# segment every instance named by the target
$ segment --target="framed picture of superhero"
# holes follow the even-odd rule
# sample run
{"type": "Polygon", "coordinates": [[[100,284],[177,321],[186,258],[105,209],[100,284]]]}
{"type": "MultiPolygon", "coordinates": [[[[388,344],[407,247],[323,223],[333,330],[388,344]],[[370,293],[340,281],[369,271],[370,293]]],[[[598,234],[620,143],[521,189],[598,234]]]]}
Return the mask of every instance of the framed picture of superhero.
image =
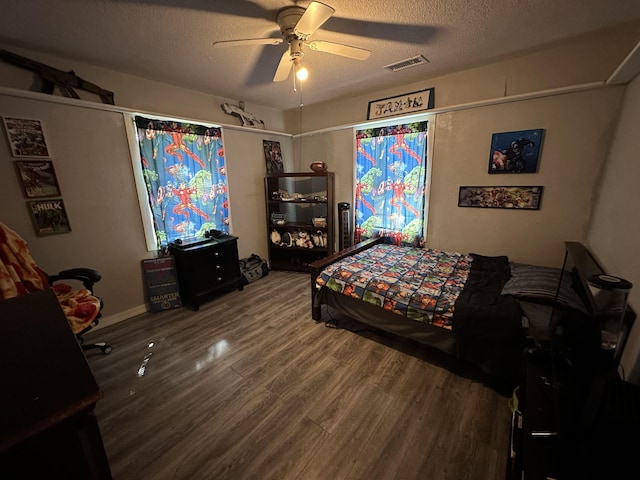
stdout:
{"type": "Polygon", "coordinates": [[[518,131],[495,133],[492,136],[488,173],[492,174],[505,173],[536,173],[538,170],[538,164],[540,156],[541,146],[544,134],[544,129],[531,129],[518,131]]]}
{"type": "Polygon", "coordinates": [[[49,157],[49,151],[45,139],[42,124],[40,120],[3,117],[4,124],[12,155],[15,157],[27,157],[36,158],[49,157]]]}
{"type": "Polygon", "coordinates": [[[284,169],[282,153],[280,143],[276,141],[263,140],[263,146],[266,164],[267,173],[283,173],[284,169]]]}
{"type": "Polygon", "coordinates": [[[49,160],[30,160],[28,161],[16,161],[15,164],[22,187],[24,196],[28,198],[47,197],[61,196],[60,189],[53,165],[53,162],[49,160]]]}
{"type": "Polygon", "coordinates": [[[65,207],[62,199],[35,200],[26,202],[29,211],[36,235],[39,236],[45,236],[70,232],[71,230],[65,207]]]}

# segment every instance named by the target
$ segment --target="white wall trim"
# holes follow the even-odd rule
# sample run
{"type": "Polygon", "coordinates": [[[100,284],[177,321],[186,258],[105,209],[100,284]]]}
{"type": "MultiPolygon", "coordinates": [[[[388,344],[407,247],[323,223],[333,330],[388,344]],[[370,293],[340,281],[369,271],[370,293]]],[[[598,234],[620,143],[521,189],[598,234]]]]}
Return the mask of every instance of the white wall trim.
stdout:
{"type": "Polygon", "coordinates": [[[607,84],[626,84],[632,81],[637,76],[640,74],[640,42],[638,42],[621,63],[606,81],[607,84]]]}
{"type": "MultiPolygon", "coordinates": [[[[373,128],[376,124],[380,124],[381,120],[368,121],[341,125],[313,131],[296,134],[225,124],[200,119],[188,118],[181,118],[170,115],[137,110],[89,101],[75,99],[36,92],[20,90],[6,87],[0,87],[0,95],[32,99],[81,107],[121,113],[128,113],[133,115],[152,116],[163,118],[170,118],[180,121],[210,124],[220,127],[249,132],[281,135],[295,139],[302,137],[317,135],[355,127],[360,128],[373,128]]],[[[424,111],[419,113],[405,116],[387,117],[385,124],[396,121],[406,122],[430,115],[468,109],[558,95],[562,95],[600,88],[609,86],[611,78],[606,82],[600,81],[521,94],[484,100],[424,111]]],[[[640,48],[640,44],[628,55],[630,56],[640,48]]]]}
{"type": "Polygon", "coordinates": [[[421,121],[425,116],[437,114],[501,104],[559,95],[562,95],[606,87],[609,86],[603,81],[587,83],[533,92],[489,99],[423,111],[419,113],[403,116],[387,117],[384,122],[378,119],[371,121],[347,124],[322,129],[293,135],[294,139],[302,137],[318,135],[335,131],[352,128],[374,128],[379,125],[395,123],[407,123],[413,121],[421,121]]]}
{"type": "Polygon", "coordinates": [[[205,124],[223,128],[249,132],[258,132],[266,134],[274,134],[288,137],[293,135],[284,132],[265,130],[228,124],[193,118],[185,118],[170,114],[165,114],[134,109],[80,99],[76,99],[48,94],[6,87],[0,87],[0,95],[36,100],[73,106],[91,109],[136,115],[155,117],[162,119],[169,119],[185,122],[205,124]]]}

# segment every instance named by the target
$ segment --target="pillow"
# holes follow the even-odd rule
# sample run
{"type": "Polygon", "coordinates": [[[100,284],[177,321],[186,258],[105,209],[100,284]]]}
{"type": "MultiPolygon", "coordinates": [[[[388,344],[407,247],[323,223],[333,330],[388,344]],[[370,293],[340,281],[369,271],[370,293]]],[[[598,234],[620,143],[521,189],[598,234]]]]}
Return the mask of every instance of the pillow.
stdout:
{"type": "Polygon", "coordinates": [[[557,268],[511,263],[511,276],[502,289],[501,295],[511,295],[519,299],[535,303],[559,306],[587,313],[584,304],[572,286],[572,277],[567,271],[562,277],[562,282],[558,292],[558,284],[563,270],[557,268]]]}

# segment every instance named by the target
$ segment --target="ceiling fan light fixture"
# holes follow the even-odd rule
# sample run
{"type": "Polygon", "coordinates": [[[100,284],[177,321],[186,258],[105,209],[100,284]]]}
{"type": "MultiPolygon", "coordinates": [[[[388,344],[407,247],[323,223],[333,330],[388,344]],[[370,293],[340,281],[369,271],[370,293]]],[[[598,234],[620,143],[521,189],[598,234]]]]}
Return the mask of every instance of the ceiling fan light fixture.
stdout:
{"type": "Polygon", "coordinates": [[[303,81],[307,79],[309,73],[307,68],[303,66],[299,66],[296,70],[296,76],[298,80],[303,81]]]}
{"type": "Polygon", "coordinates": [[[313,50],[358,60],[366,60],[372,52],[362,48],[321,40],[307,41],[311,35],[319,29],[335,12],[334,8],[319,1],[311,0],[305,8],[298,6],[290,6],[282,9],[277,13],[276,22],[282,35],[282,39],[267,38],[232,40],[215,42],[213,47],[218,48],[246,45],[279,45],[283,43],[288,44],[288,50],[283,52],[273,78],[273,82],[282,82],[291,76],[291,70],[294,70],[294,92],[296,79],[301,81],[307,78],[308,72],[306,68],[300,66],[300,60],[304,54],[303,46],[313,50]]]}

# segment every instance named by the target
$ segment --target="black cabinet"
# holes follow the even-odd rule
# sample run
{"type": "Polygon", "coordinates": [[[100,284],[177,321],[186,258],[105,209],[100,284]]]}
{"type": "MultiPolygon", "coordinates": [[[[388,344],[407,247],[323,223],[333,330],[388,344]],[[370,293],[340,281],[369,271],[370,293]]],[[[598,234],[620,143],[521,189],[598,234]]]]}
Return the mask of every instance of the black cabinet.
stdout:
{"type": "Polygon", "coordinates": [[[519,392],[519,411],[514,414],[514,424],[512,428],[512,450],[509,463],[508,478],[522,480],[570,480],[633,479],[638,478],[636,455],[640,448],[640,386],[624,381],[609,369],[599,369],[588,373],[577,369],[567,361],[566,353],[554,346],[532,349],[525,357],[525,376],[519,392]]]}
{"type": "MultiPolygon", "coordinates": [[[[534,339],[535,344],[524,355],[523,377],[516,395],[518,408],[514,411],[509,459],[508,478],[532,480],[589,480],[638,478],[636,457],[640,447],[640,386],[632,384],[619,377],[617,356],[604,348],[600,336],[600,313],[592,297],[588,281],[594,274],[605,273],[585,246],[576,242],[566,242],[566,253],[562,271],[584,304],[581,310],[569,309],[556,305],[550,314],[548,338],[534,339]]],[[[624,340],[635,319],[635,312],[627,306],[625,313],[620,344],[624,346],[624,340]]]]}
{"type": "Polygon", "coordinates": [[[269,257],[271,270],[309,271],[309,264],[334,253],[334,173],[297,172],[269,174],[265,177],[265,184],[267,227],[269,232],[269,257]]]}
{"type": "Polygon", "coordinates": [[[564,361],[557,357],[557,352],[552,348],[533,348],[525,354],[523,379],[517,393],[519,410],[515,412],[513,417],[509,475],[509,479],[541,479],[539,480],[570,478],[563,475],[563,470],[569,457],[569,440],[580,428],[580,413],[583,408],[586,395],[582,389],[586,382],[574,380],[565,373],[559,375],[558,366],[562,371],[567,369],[557,364],[564,361]]]}
{"type": "Polygon", "coordinates": [[[174,256],[178,274],[179,288],[183,303],[190,306],[197,311],[202,300],[234,288],[243,289],[243,282],[239,264],[239,259],[237,247],[237,237],[229,235],[224,235],[206,241],[190,244],[169,244],[170,253],[174,256]]]}

